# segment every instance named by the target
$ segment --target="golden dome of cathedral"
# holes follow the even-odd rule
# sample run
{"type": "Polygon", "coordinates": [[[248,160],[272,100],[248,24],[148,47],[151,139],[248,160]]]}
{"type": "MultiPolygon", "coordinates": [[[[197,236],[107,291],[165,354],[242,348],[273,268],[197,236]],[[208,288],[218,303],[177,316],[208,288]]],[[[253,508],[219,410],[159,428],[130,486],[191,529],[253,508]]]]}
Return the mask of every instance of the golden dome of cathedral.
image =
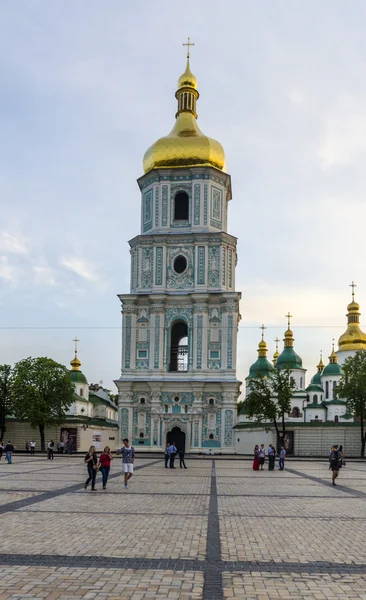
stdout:
{"type": "Polygon", "coordinates": [[[225,156],[223,148],[219,142],[204,135],[199,128],[197,124],[196,102],[199,97],[196,78],[190,70],[189,55],[187,55],[187,63],[185,71],[178,80],[178,88],[175,95],[178,101],[178,110],[176,114],[176,122],[171,132],[166,136],[159,139],[146,151],[143,161],[143,167],[145,173],[157,168],[171,168],[201,166],[211,166],[218,169],[223,170],[225,166],[225,156]]]}
{"type": "Polygon", "coordinates": [[[352,301],[347,308],[347,314],[348,324],[346,332],[339,337],[338,344],[338,351],[346,351],[351,350],[355,351],[362,350],[366,350],[366,334],[360,329],[360,311],[359,313],[360,306],[354,299],[354,284],[352,284],[353,289],[352,296],[352,301]]]}

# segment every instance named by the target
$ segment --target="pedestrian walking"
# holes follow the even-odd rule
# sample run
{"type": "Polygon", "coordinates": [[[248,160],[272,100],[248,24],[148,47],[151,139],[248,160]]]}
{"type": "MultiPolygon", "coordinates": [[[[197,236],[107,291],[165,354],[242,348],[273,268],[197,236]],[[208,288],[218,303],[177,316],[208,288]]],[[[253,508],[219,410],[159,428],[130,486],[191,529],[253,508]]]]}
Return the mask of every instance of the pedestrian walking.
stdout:
{"type": "Polygon", "coordinates": [[[260,458],[259,456],[260,452],[259,447],[257,444],[254,449],[254,457],[252,469],[255,470],[259,470],[260,462],[260,458]]]}
{"type": "Polygon", "coordinates": [[[184,449],[180,449],[179,452],[180,467],[181,469],[183,464],[184,469],[187,469],[184,458],[185,458],[185,453],[184,449]]]}
{"type": "Polygon", "coordinates": [[[3,455],[4,449],[4,448],[2,440],[0,442],[0,461],[3,455]]]}
{"type": "Polygon", "coordinates": [[[10,440],[5,446],[4,452],[5,450],[6,457],[8,464],[12,464],[12,455],[14,451],[14,447],[10,440]]]}
{"type": "Polygon", "coordinates": [[[272,444],[270,444],[268,448],[267,454],[268,456],[268,470],[274,471],[275,461],[275,450],[272,444]]]}
{"type": "Polygon", "coordinates": [[[29,443],[27,440],[25,444],[26,453],[30,452],[29,451],[29,443]]]}
{"type": "Polygon", "coordinates": [[[31,440],[30,445],[30,451],[31,455],[34,455],[35,454],[35,450],[36,442],[35,444],[34,440],[31,440]]]}
{"type": "Polygon", "coordinates": [[[168,468],[169,458],[169,452],[168,450],[170,446],[170,443],[167,443],[165,450],[164,456],[165,462],[165,468],[168,468]]]}
{"type": "Polygon", "coordinates": [[[284,447],[285,446],[281,446],[279,457],[279,468],[280,470],[284,470],[284,466],[286,455],[286,451],[284,447]]]}
{"type": "Polygon", "coordinates": [[[134,448],[130,445],[129,441],[126,437],[123,441],[123,445],[121,449],[122,459],[122,463],[124,475],[124,487],[128,490],[128,483],[131,478],[133,474],[133,468],[135,452],[134,448]]]}
{"type": "Polygon", "coordinates": [[[332,485],[336,486],[335,479],[338,477],[340,468],[341,468],[341,454],[338,448],[338,445],[334,445],[330,454],[329,461],[330,459],[330,468],[332,471],[332,485]]]}
{"type": "Polygon", "coordinates": [[[60,448],[60,454],[63,454],[64,452],[64,442],[62,441],[61,440],[59,444],[60,448]]]}
{"type": "Polygon", "coordinates": [[[73,447],[73,445],[71,441],[68,441],[67,446],[67,450],[69,455],[72,455],[73,447]]]}
{"type": "Polygon", "coordinates": [[[261,444],[259,451],[260,471],[261,470],[263,470],[263,468],[265,461],[265,449],[264,444],[261,444]]]}
{"type": "Polygon", "coordinates": [[[110,470],[111,460],[113,460],[113,456],[111,455],[111,451],[109,446],[106,446],[103,451],[99,458],[99,466],[102,473],[103,490],[104,489],[106,489],[107,482],[110,470]]]}
{"type": "Polygon", "coordinates": [[[47,449],[48,459],[53,460],[54,458],[54,442],[52,439],[48,444],[47,449]]]}
{"type": "Polygon", "coordinates": [[[85,464],[86,463],[88,471],[88,478],[85,483],[84,488],[86,489],[90,482],[91,484],[91,490],[95,492],[95,483],[98,466],[98,459],[95,446],[90,446],[89,450],[84,459],[85,464]]]}
{"type": "Polygon", "coordinates": [[[175,469],[174,463],[176,454],[177,453],[177,449],[174,444],[172,441],[168,449],[169,459],[169,468],[171,469],[175,469]]]}
{"type": "Polygon", "coordinates": [[[341,457],[341,465],[342,467],[346,466],[345,454],[342,445],[339,446],[339,450],[341,457]]]}

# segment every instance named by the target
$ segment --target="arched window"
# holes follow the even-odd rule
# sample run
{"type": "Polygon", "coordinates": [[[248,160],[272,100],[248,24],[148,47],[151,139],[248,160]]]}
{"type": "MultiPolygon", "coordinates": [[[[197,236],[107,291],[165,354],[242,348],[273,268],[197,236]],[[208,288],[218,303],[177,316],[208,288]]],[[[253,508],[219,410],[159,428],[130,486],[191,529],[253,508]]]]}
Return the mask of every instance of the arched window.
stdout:
{"type": "Polygon", "coordinates": [[[80,390],[79,394],[82,398],[84,394],[84,392],[83,388],[80,388],[80,390]]]}
{"type": "Polygon", "coordinates": [[[144,433],[142,432],[141,432],[139,437],[142,438],[144,437],[144,433]]]}
{"type": "Polygon", "coordinates": [[[335,415],[334,420],[335,422],[339,422],[339,416],[337,415],[335,415]]]}
{"type": "Polygon", "coordinates": [[[300,411],[298,407],[294,407],[292,411],[291,416],[293,418],[299,418],[300,414],[300,411]]]}
{"type": "Polygon", "coordinates": [[[210,406],[214,405],[214,400],[215,399],[211,398],[209,400],[209,405],[212,405],[210,406]]]}
{"type": "Polygon", "coordinates": [[[302,389],[303,387],[303,377],[300,377],[300,384],[299,388],[302,389]]]}
{"type": "Polygon", "coordinates": [[[329,397],[329,383],[328,380],[325,384],[325,396],[327,400],[329,397]]]}
{"type": "Polygon", "coordinates": [[[165,413],[168,413],[168,405],[165,405],[165,413]]]}
{"type": "Polygon", "coordinates": [[[317,394],[314,394],[313,399],[313,403],[317,403],[316,404],[318,403],[318,398],[317,394]]]}
{"type": "Polygon", "coordinates": [[[184,372],[188,371],[188,328],[186,323],[182,321],[177,321],[171,326],[170,339],[170,353],[169,372],[184,372]]]}
{"type": "Polygon", "coordinates": [[[145,404],[145,398],[141,398],[140,400],[140,404],[145,404]]]}
{"type": "Polygon", "coordinates": [[[188,405],[185,405],[184,411],[186,412],[184,413],[188,413],[188,405]]]}
{"type": "Polygon", "coordinates": [[[213,440],[214,439],[214,435],[212,434],[210,434],[209,437],[210,440],[213,440]]]}
{"type": "Polygon", "coordinates": [[[189,221],[189,198],[187,193],[181,191],[176,194],[174,201],[174,221],[189,221]]]}
{"type": "Polygon", "coordinates": [[[337,386],[337,382],[335,381],[333,381],[333,399],[336,399],[337,393],[337,389],[336,391],[337,386]]]}

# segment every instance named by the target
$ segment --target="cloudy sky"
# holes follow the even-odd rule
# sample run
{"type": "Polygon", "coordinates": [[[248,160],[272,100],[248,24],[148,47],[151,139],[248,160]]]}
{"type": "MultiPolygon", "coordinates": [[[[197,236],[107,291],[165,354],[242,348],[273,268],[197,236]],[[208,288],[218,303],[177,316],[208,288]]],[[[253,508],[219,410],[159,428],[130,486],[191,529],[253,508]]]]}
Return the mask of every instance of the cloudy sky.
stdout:
{"type": "Polygon", "coordinates": [[[244,378],[256,355],[260,324],[264,322],[271,355],[275,336],[284,337],[286,311],[292,311],[296,349],[312,376],[321,348],[328,357],[333,339],[343,333],[351,280],[358,282],[357,299],[366,312],[365,229],[366,219],[366,43],[365,36],[366,4],[362,1],[315,0],[256,2],[245,0],[156,1],[88,0],[14,0],[0,3],[0,327],[0,362],[12,363],[24,357],[46,355],[66,364],[73,357],[73,336],[80,337],[80,356],[87,379],[110,386],[120,373],[121,335],[120,307],[116,294],[129,292],[129,240],[140,231],[140,197],[136,180],[142,173],[142,157],[149,144],[170,131],[174,121],[176,83],[185,63],[183,43],[189,35],[194,41],[191,64],[199,83],[199,125],[203,131],[223,143],[233,187],[228,230],[240,240],[236,288],[243,293],[239,339],[238,377],[244,378]]]}

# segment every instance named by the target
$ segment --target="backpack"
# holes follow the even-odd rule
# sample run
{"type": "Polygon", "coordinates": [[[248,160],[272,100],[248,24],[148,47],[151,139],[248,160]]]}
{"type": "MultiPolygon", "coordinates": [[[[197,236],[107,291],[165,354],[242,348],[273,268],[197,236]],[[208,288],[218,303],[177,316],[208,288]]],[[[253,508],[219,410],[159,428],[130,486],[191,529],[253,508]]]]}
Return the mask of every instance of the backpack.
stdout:
{"type": "Polygon", "coordinates": [[[337,449],[336,451],[332,451],[330,457],[330,461],[333,466],[337,466],[341,462],[340,455],[339,451],[337,449]]]}

